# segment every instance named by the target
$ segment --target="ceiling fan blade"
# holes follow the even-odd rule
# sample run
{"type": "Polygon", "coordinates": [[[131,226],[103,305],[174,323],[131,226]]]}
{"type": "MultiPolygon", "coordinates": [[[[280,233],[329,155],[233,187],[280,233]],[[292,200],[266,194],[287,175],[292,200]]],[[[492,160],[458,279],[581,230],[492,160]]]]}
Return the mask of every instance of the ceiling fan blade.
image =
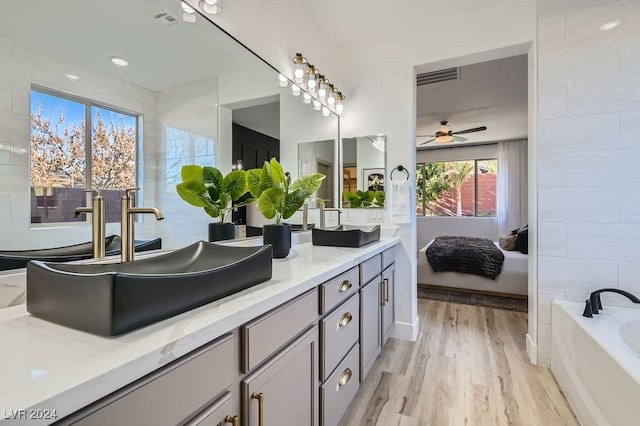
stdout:
{"type": "Polygon", "coordinates": [[[435,137],[435,135],[416,135],[416,137],[435,137]]]}
{"type": "Polygon", "coordinates": [[[477,132],[487,130],[487,127],[485,126],[480,126],[482,127],[473,128],[460,131],[452,132],[452,134],[463,134],[477,132]]]}
{"type": "Polygon", "coordinates": [[[435,140],[435,138],[434,138],[432,139],[431,139],[427,141],[421,143],[420,145],[422,145],[426,144],[435,140]]]}
{"type": "Polygon", "coordinates": [[[455,142],[464,142],[468,141],[468,139],[460,136],[454,135],[453,137],[455,142]]]}

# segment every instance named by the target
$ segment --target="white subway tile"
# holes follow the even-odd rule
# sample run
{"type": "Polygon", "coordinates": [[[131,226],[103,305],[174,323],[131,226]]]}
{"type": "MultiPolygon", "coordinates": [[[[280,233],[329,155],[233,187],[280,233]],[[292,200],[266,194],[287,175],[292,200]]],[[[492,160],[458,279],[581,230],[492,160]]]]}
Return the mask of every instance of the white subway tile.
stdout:
{"type": "Polygon", "coordinates": [[[620,188],[620,223],[640,223],[640,186],[624,186],[620,188]]]}
{"type": "Polygon", "coordinates": [[[10,165],[11,161],[11,140],[7,138],[0,138],[0,168],[3,165],[10,165]]]}
{"type": "Polygon", "coordinates": [[[594,188],[543,188],[539,190],[538,201],[538,218],[540,222],[581,223],[617,223],[619,200],[618,187],[606,187],[597,189],[597,198],[594,198],[594,188]]]}
{"type": "MultiPolygon", "coordinates": [[[[567,153],[567,186],[593,187],[627,185],[629,186],[640,185],[640,173],[638,173],[638,164],[640,164],[640,150],[632,149],[625,150],[575,153],[567,153]]],[[[594,201],[599,194],[596,188],[594,188],[594,201]]]]}
{"type": "Polygon", "coordinates": [[[549,85],[538,86],[538,119],[542,120],[566,117],[566,83],[549,85]]]}
{"type": "Polygon", "coordinates": [[[31,84],[31,71],[29,66],[22,63],[6,59],[0,59],[0,85],[7,87],[29,89],[31,84]]]}
{"type": "Polygon", "coordinates": [[[620,73],[635,73],[640,72],[640,36],[633,36],[619,39],[620,46],[619,49],[620,73]]]}
{"type": "MultiPolygon", "coordinates": [[[[640,224],[576,224],[568,223],[567,228],[567,256],[588,259],[624,261],[635,261],[640,260],[640,224]]],[[[594,200],[594,204],[600,195],[599,191],[594,200]]]]}
{"type": "Polygon", "coordinates": [[[559,187],[566,187],[566,154],[562,153],[539,153],[537,157],[537,170],[538,188],[559,187]]]}
{"type": "Polygon", "coordinates": [[[0,168],[0,191],[5,191],[14,192],[27,190],[29,187],[29,168],[21,166],[12,166],[2,165],[0,168]]]}
{"type": "Polygon", "coordinates": [[[24,166],[26,167],[30,165],[29,161],[30,155],[29,151],[30,147],[28,142],[13,139],[11,143],[11,164],[15,166],[24,166]]]}
{"type": "Polygon", "coordinates": [[[29,115],[31,111],[30,110],[30,90],[18,88],[12,88],[12,110],[14,113],[25,114],[29,115]]]}
{"type": "Polygon", "coordinates": [[[592,80],[569,82],[567,88],[567,115],[580,115],[627,111],[640,110],[640,74],[626,74],[617,76],[593,79],[592,80]]]}
{"type": "Polygon", "coordinates": [[[0,192],[0,220],[10,219],[11,215],[11,198],[9,192],[0,192]]]}
{"type": "Polygon", "coordinates": [[[548,223],[538,222],[538,255],[544,256],[566,257],[566,224],[560,223],[548,223]]]}
{"type": "Polygon", "coordinates": [[[615,149],[618,147],[618,114],[600,114],[588,116],[571,117],[539,121],[537,137],[538,149],[540,153],[552,152],[595,151],[615,149]]]}
{"type": "Polygon", "coordinates": [[[618,279],[618,266],[616,261],[594,259],[584,258],[586,259],[539,256],[538,265],[538,276],[539,290],[566,292],[579,292],[586,288],[588,289],[596,287],[611,286],[617,285],[618,279]]]}
{"type": "Polygon", "coordinates": [[[11,112],[0,112],[0,135],[5,138],[26,140],[30,139],[30,116],[27,114],[19,114],[11,112]]]}
{"type": "Polygon", "coordinates": [[[540,53],[538,58],[538,81],[540,85],[545,85],[618,75],[618,40],[613,40],[587,45],[561,49],[540,53]]]}
{"type": "Polygon", "coordinates": [[[30,192],[28,188],[26,190],[14,191],[11,192],[11,204],[12,206],[11,211],[12,219],[20,221],[28,227],[31,219],[31,201],[30,192]]]}
{"type": "Polygon", "coordinates": [[[640,148],[640,111],[621,112],[619,116],[620,128],[620,148],[640,148]]]}
{"type": "Polygon", "coordinates": [[[538,0],[538,16],[544,16],[553,15],[592,7],[609,3],[613,3],[617,0],[538,0]]]}
{"type": "Polygon", "coordinates": [[[547,358],[551,358],[551,325],[539,323],[537,332],[538,342],[538,357],[547,358]]]}
{"type": "Polygon", "coordinates": [[[542,52],[552,50],[563,48],[566,46],[565,31],[565,16],[562,14],[539,19],[538,24],[538,44],[537,42],[538,52],[542,52]]]}
{"type": "Polygon", "coordinates": [[[619,262],[619,288],[630,292],[640,298],[640,263],[634,262],[619,262]]]}
{"type": "Polygon", "coordinates": [[[565,300],[565,292],[542,291],[538,291],[538,320],[539,324],[551,324],[551,304],[553,300],[565,300]]]}

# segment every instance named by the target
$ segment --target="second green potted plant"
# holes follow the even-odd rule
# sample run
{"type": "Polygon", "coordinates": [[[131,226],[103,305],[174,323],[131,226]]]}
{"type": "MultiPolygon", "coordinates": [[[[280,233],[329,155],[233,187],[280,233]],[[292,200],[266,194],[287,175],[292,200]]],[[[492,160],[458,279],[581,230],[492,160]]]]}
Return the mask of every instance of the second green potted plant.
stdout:
{"type": "Polygon", "coordinates": [[[317,173],[302,177],[292,183],[289,174],[284,172],[281,164],[273,157],[269,162],[265,161],[263,168],[247,170],[247,185],[251,195],[257,199],[257,207],[264,217],[268,219],[275,219],[275,224],[263,226],[263,243],[273,245],[273,258],[283,258],[288,255],[291,247],[291,226],[283,223],[283,219],[288,219],[304,204],[305,200],[320,188],[325,175],[317,173]]]}
{"type": "Polygon", "coordinates": [[[234,170],[225,176],[215,167],[192,165],[186,165],[182,167],[181,174],[183,182],[176,186],[177,193],[185,201],[194,206],[203,208],[208,215],[214,218],[219,218],[219,222],[209,224],[209,241],[217,241],[235,238],[235,225],[229,221],[232,209],[254,202],[253,198],[247,199],[233,206],[232,202],[237,200],[248,191],[245,170],[234,170]]]}

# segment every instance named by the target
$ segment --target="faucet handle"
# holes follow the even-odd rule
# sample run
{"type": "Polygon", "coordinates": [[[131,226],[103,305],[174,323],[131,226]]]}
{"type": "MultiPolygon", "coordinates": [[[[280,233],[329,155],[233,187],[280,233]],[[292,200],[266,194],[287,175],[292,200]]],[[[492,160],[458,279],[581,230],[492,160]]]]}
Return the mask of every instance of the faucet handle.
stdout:
{"type": "Polygon", "coordinates": [[[86,189],[82,191],[88,193],[96,193],[96,197],[102,197],[101,189],[86,189]]]}
{"type": "Polygon", "coordinates": [[[126,188],[125,191],[125,196],[129,197],[131,196],[133,192],[141,190],[141,188],[139,187],[136,187],[132,188],[126,188]]]}

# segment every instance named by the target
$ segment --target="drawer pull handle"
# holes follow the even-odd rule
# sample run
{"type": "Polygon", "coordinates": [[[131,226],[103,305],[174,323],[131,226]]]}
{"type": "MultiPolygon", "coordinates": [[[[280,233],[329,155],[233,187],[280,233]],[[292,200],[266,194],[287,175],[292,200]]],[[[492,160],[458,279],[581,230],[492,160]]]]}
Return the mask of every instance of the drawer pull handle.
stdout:
{"type": "Polygon", "coordinates": [[[253,393],[251,396],[252,399],[257,399],[258,401],[258,426],[264,426],[264,395],[261,391],[260,393],[253,393]]]}
{"type": "Polygon", "coordinates": [[[352,283],[348,280],[344,280],[339,287],[339,291],[340,293],[344,292],[348,290],[352,287],[352,283]]]}
{"type": "Polygon", "coordinates": [[[225,423],[231,423],[232,426],[239,426],[239,418],[237,415],[231,416],[232,415],[227,415],[224,420],[225,423]]]}
{"type": "Polygon", "coordinates": [[[384,296],[385,306],[389,301],[389,280],[388,278],[384,278],[384,281],[385,285],[384,287],[385,291],[384,296]]]}
{"type": "Polygon", "coordinates": [[[350,368],[346,368],[339,378],[338,383],[336,390],[339,390],[339,388],[346,385],[350,380],[352,376],[352,371],[350,368]]]}
{"type": "Polygon", "coordinates": [[[352,321],[353,317],[349,312],[347,312],[343,314],[338,322],[338,329],[347,325],[352,321]]]}

